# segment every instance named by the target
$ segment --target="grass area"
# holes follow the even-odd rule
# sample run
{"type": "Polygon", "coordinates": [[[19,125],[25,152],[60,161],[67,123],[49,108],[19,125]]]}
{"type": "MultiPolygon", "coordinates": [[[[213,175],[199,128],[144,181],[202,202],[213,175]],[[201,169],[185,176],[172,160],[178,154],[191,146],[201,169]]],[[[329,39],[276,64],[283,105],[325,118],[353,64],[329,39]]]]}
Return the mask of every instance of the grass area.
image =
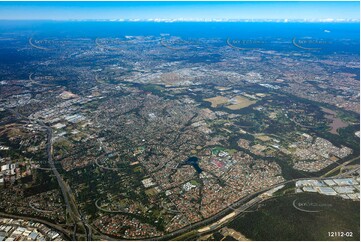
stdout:
{"type": "Polygon", "coordinates": [[[238,151],[235,149],[226,149],[225,151],[231,155],[232,155],[238,151]]]}
{"type": "Polygon", "coordinates": [[[193,185],[198,186],[199,184],[196,180],[192,180],[189,182],[193,185]]]}
{"type": "Polygon", "coordinates": [[[126,199],[121,199],[119,202],[119,206],[123,208],[127,207],[127,205],[128,207],[130,203],[128,198],[124,198],[126,199]]]}
{"type": "Polygon", "coordinates": [[[134,168],[133,171],[133,172],[138,173],[143,173],[144,172],[142,167],[140,166],[138,166],[134,168]]]}
{"type": "Polygon", "coordinates": [[[154,196],[158,194],[158,192],[155,188],[151,188],[145,191],[145,192],[147,196],[154,196]]]}
{"type": "Polygon", "coordinates": [[[272,139],[268,136],[264,135],[259,135],[254,137],[257,137],[255,138],[265,142],[270,140],[272,139]]]}
{"type": "Polygon", "coordinates": [[[72,147],[72,143],[69,141],[65,139],[60,139],[56,141],[53,146],[55,151],[55,154],[58,155],[62,156],[71,150],[72,147]]]}
{"type": "Polygon", "coordinates": [[[225,150],[225,148],[221,147],[216,147],[212,149],[212,154],[214,155],[218,155],[218,153],[225,150]]]}
{"type": "Polygon", "coordinates": [[[7,136],[9,139],[17,137],[24,136],[24,133],[18,128],[12,128],[8,131],[7,136]]]}

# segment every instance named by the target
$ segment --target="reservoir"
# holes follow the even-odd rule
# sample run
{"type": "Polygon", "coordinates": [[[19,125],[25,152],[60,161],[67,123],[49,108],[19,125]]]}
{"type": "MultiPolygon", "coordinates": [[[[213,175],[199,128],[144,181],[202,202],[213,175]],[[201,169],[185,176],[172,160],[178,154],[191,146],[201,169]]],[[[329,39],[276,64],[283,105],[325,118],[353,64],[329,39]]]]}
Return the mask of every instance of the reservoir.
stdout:
{"type": "Polygon", "coordinates": [[[185,164],[188,164],[193,166],[199,175],[202,171],[203,170],[199,167],[198,163],[199,159],[196,157],[189,157],[185,162],[185,164]]]}

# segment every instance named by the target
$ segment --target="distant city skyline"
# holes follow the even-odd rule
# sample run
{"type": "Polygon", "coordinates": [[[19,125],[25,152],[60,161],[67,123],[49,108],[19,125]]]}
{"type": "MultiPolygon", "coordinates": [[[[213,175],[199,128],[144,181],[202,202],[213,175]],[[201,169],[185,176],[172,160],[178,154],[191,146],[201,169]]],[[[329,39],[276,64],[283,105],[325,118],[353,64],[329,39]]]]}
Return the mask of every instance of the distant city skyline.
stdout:
{"type": "Polygon", "coordinates": [[[281,2],[267,1],[263,2],[259,1],[223,2],[158,2],[99,2],[95,1],[91,2],[44,2],[0,2],[0,20],[101,20],[124,21],[128,20],[137,21],[143,20],[152,21],[219,21],[246,20],[269,21],[273,20],[292,21],[340,22],[359,21],[360,17],[359,10],[360,6],[358,1],[320,1],[316,2],[306,1],[301,2],[295,1],[281,2]]]}

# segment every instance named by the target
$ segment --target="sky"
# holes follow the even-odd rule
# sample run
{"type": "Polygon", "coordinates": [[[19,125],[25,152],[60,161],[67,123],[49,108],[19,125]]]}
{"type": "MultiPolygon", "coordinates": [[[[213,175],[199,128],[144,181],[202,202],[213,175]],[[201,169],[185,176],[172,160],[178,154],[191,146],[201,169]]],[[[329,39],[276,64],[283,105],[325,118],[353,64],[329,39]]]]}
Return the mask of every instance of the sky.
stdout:
{"type": "Polygon", "coordinates": [[[349,2],[324,2],[298,2],[294,1],[290,2],[261,2],[257,1],[251,2],[166,2],[161,2],[0,2],[0,19],[5,20],[89,20],[140,19],[144,20],[157,19],[199,20],[206,19],[283,19],[303,19],[315,21],[323,19],[360,19],[360,6],[358,1],[349,2]]]}

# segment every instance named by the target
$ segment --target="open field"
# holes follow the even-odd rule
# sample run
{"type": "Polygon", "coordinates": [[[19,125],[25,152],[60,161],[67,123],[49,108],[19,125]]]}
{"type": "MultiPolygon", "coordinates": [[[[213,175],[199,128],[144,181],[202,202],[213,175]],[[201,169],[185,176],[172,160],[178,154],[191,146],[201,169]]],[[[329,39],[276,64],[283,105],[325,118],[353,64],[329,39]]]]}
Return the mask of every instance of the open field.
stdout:
{"type": "Polygon", "coordinates": [[[214,97],[205,99],[203,100],[211,103],[211,107],[215,108],[221,105],[227,104],[226,108],[233,110],[238,110],[249,106],[257,102],[242,96],[235,96],[234,98],[230,99],[226,97],[222,96],[218,96],[214,97]]]}
{"type": "Polygon", "coordinates": [[[244,108],[249,106],[257,102],[252,100],[251,100],[245,97],[239,96],[235,96],[231,101],[233,104],[226,106],[228,108],[232,110],[236,110],[244,108]]]}
{"type": "Polygon", "coordinates": [[[229,99],[225,97],[221,96],[216,96],[216,97],[205,99],[204,100],[204,101],[211,102],[211,107],[215,108],[216,107],[220,105],[225,104],[229,102],[229,99]]]}

